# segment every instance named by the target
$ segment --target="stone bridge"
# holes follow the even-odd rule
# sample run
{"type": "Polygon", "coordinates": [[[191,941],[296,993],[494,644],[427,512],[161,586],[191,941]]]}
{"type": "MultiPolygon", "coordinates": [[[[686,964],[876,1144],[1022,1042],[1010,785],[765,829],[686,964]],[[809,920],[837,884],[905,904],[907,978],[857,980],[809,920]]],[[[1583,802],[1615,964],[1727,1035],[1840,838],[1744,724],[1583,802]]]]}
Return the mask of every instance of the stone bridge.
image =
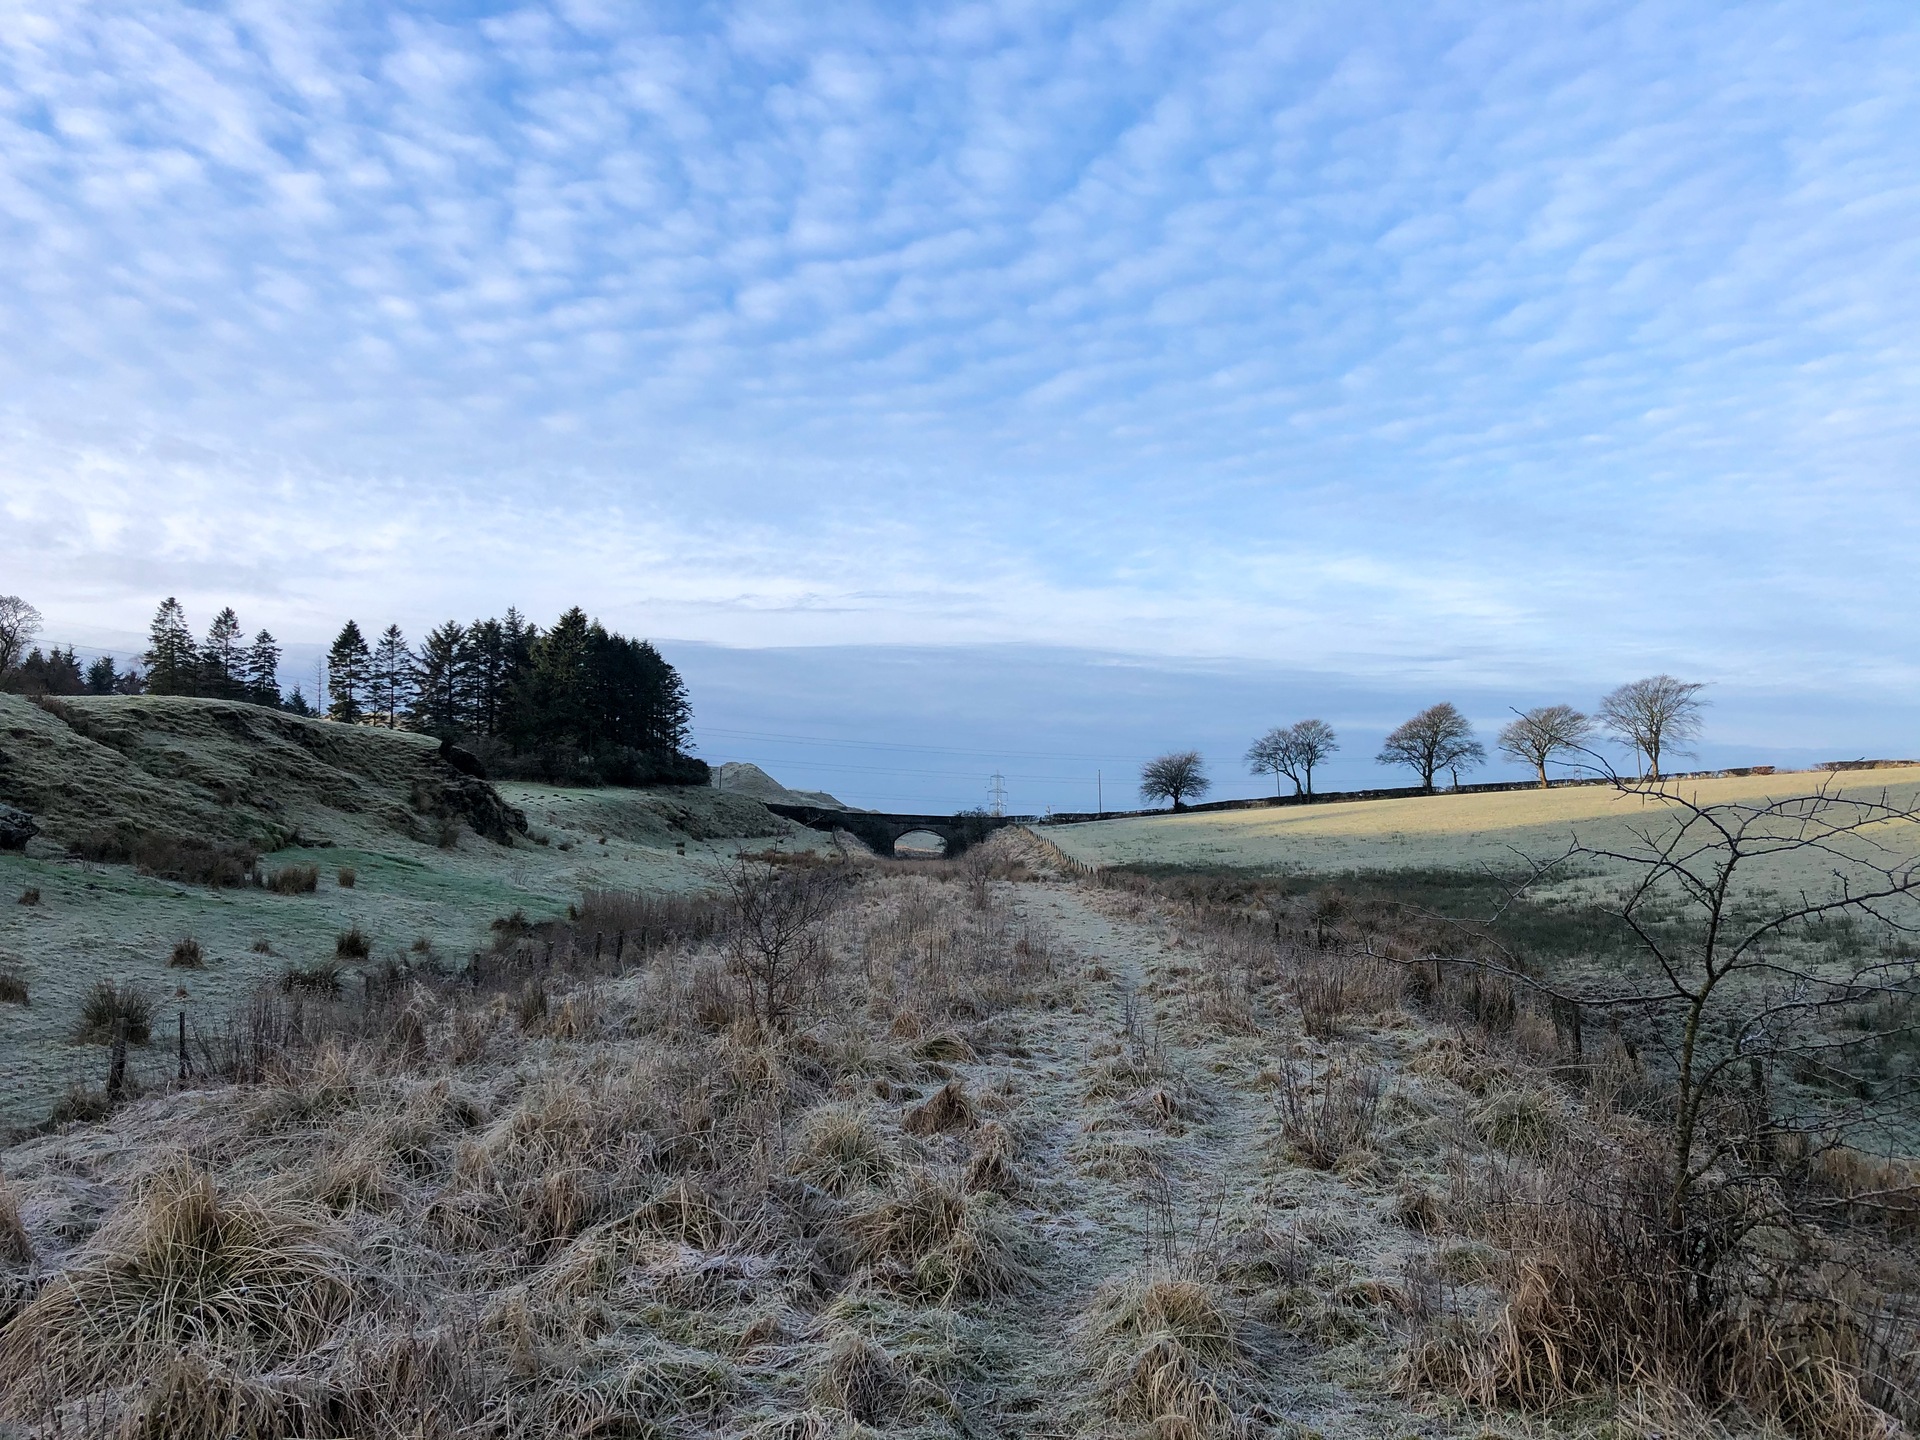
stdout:
{"type": "Polygon", "coordinates": [[[878,854],[891,856],[897,841],[908,833],[927,832],[940,836],[948,856],[957,855],[1001,827],[1034,822],[1037,817],[976,814],[923,815],[892,814],[868,811],[834,809],[764,801],[768,810],[806,826],[823,831],[845,830],[857,836],[878,854]]]}

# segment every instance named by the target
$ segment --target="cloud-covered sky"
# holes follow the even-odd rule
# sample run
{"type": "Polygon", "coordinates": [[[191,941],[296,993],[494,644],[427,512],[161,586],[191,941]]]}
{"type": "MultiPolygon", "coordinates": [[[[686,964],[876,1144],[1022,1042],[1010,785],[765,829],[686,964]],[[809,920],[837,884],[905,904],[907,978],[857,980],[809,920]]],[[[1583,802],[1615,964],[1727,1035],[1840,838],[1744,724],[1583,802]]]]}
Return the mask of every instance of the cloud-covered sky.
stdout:
{"type": "MultiPolygon", "coordinates": [[[[622,629],[731,646],[1005,645],[1228,661],[1376,683],[1512,690],[1525,702],[1656,669],[1896,714],[1920,701],[1912,616],[1920,485],[1920,11],[1910,4],[1047,4],[425,5],[11,1],[0,43],[0,590],[29,594],[68,637],[138,629],[162,593],[318,640],[348,613],[417,630],[445,615],[583,604],[622,629]]],[[[1820,743],[1818,709],[1798,708],[1777,743],[1820,743]]]]}

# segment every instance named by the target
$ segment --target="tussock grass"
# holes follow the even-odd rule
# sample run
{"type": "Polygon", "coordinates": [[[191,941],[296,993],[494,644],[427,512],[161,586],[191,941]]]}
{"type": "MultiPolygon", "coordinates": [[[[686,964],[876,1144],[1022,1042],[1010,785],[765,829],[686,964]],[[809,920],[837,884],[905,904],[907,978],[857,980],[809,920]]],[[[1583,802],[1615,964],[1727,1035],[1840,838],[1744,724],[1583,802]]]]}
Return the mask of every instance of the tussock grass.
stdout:
{"type": "Polygon", "coordinates": [[[1000,1195],[968,1192],[953,1182],[917,1170],[907,1174],[894,1192],[854,1216],[850,1226],[858,1257],[889,1289],[937,1302],[998,1297],[1035,1278],[1027,1241],[1000,1195]]]}
{"type": "Polygon", "coordinates": [[[371,941],[356,923],[336,937],[335,956],[339,961],[354,961],[367,959],[371,953],[371,941]]]}
{"type": "Polygon", "coordinates": [[[834,1195],[843,1196],[884,1187],[898,1171],[901,1162],[896,1145],[890,1142],[871,1111],[865,1107],[842,1103],[814,1109],[806,1116],[788,1160],[788,1172],[834,1195]]]}
{"type": "Polygon", "coordinates": [[[350,866],[343,866],[336,871],[336,881],[339,888],[346,889],[354,888],[357,883],[357,872],[355,868],[350,866]]]}
{"type": "Polygon", "coordinates": [[[193,936],[184,936],[175,942],[170,951],[167,964],[172,968],[204,969],[205,959],[204,950],[200,942],[193,936]]]}
{"type": "Polygon", "coordinates": [[[152,1003],[150,996],[136,985],[117,986],[107,980],[95,984],[86,995],[72,1035],[76,1043],[111,1044],[123,1023],[128,1043],[146,1045],[151,1037],[152,1003]]]}
{"type": "Polygon", "coordinates": [[[209,1175],[181,1159],[158,1170],[136,1198],[121,1207],[75,1262],[51,1280],[0,1337],[0,1396],[12,1397],[45,1371],[52,1371],[64,1387],[97,1389],[154,1376],[180,1351],[251,1356],[285,1362],[309,1351],[337,1332],[353,1312],[359,1275],[342,1239],[317,1214],[284,1197],[220,1192],[209,1175]]]}
{"type": "Polygon", "coordinates": [[[922,1136],[969,1129],[975,1124],[975,1108],[959,1078],[947,1082],[925,1101],[909,1109],[903,1121],[903,1128],[907,1133],[922,1136]]]}
{"type": "Polygon", "coordinates": [[[263,887],[275,893],[285,895],[311,894],[317,892],[319,876],[318,866],[311,864],[291,864],[279,868],[269,873],[259,872],[263,887]]]}
{"type": "Polygon", "coordinates": [[[41,903],[42,895],[38,886],[28,886],[23,888],[18,898],[17,903],[24,906],[37,906],[41,903]]]}
{"type": "Polygon", "coordinates": [[[1083,1345],[1109,1418],[1164,1440],[1195,1440],[1248,1433],[1242,1412],[1244,1349],[1236,1321],[1219,1289],[1200,1279],[1183,1274],[1157,1273],[1127,1277],[1102,1289],[1094,1297],[1085,1320],[1083,1345]]]}
{"type": "Polygon", "coordinates": [[[0,974],[0,1003],[7,1003],[25,1006],[30,1003],[30,992],[28,982],[19,976],[10,974],[0,974]]]}

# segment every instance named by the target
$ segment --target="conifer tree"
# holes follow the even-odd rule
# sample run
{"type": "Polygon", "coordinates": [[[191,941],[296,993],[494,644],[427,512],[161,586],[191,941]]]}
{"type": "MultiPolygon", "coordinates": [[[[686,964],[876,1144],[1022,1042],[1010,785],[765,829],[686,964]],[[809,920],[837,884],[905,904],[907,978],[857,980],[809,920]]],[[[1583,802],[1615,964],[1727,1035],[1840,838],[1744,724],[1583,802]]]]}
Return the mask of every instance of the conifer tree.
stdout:
{"type": "Polygon", "coordinates": [[[300,686],[297,684],[285,702],[285,709],[290,713],[302,716],[307,716],[313,713],[311,708],[300,686]]]}
{"type": "Polygon", "coordinates": [[[101,655],[91,662],[86,671],[87,692],[97,695],[114,695],[121,678],[114,659],[111,655],[101,655]]]}
{"type": "Polygon", "coordinates": [[[410,708],[415,686],[415,661],[398,624],[389,624],[374,648],[371,671],[372,701],[371,708],[379,724],[397,729],[402,718],[410,708]]]}
{"type": "Polygon", "coordinates": [[[146,690],[155,695],[190,695],[199,693],[199,654],[183,609],[175,597],[168,597],[158,608],[150,626],[149,647],[143,658],[147,667],[146,690]]]}
{"type": "Polygon", "coordinates": [[[217,614],[211,624],[201,658],[201,676],[200,693],[223,699],[242,699],[246,692],[245,662],[240,643],[241,625],[233,607],[226,607],[217,614]]]}
{"type": "Polygon", "coordinates": [[[371,687],[372,656],[366,641],[356,622],[349,618],[328,651],[327,715],[330,719],[344,723],[359,723],[364,717],[371,687]]]}
{"type": "Polygon", "coordinates": [[[461,735],[471,726],[474,658],[466,627],[450,620],[428,632],[419,653],[416,691],[408,719],[410,728],[450,739],[461,735]]]}
{"type": "Polygon", "coordinates": [[[246,698],[256,704],[278,708],[282,703],[278,673],[282,652],[274,637],[263,628],[257,633],[245,658],[244,669],[246,698]]]}

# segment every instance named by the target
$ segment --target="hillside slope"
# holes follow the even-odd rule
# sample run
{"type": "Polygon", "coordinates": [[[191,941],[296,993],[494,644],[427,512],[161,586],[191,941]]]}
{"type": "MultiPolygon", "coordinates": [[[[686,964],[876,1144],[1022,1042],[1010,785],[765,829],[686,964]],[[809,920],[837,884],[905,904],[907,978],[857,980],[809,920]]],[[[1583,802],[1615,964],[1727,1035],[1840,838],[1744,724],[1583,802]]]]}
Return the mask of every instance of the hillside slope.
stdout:
{"type": "Polygon", "coordinates": [[[33,813],[44,835],[71,849],[102,858],[124,858],[144,836],[230,841],[274,851],[298,837],[326,842],[363,836],[370,828],[423,838],[443,819],[458,821],[497,843],[525,830],[525,819],[484,782],[462,774],[442,759],[432,738],[395,731],[339,725],[240,703],[175,697],[82,697],[43,708],[16,696],[0,694],[0,800],[33,813]]]}

